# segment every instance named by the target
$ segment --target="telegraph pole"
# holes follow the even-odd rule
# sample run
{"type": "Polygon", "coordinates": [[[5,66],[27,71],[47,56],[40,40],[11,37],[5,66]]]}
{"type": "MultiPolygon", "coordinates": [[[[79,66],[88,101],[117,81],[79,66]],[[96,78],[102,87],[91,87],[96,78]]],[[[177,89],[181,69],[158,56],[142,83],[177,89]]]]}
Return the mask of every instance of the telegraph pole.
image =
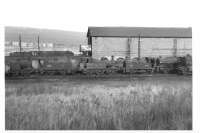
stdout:
{"type": "Polygon", "coordinates": [[[138,59],[140,60],[141,55],[140,50],[141,50],[140,39],[140,35],[139,33],[138,42],[138,59]]]}
{"type": "Polygon", "coordinates": [[[19,36],[19,42],[20,54],[22,52],[21,41],[21,33],[19,36]]]}
{"type": "Polygon", "coordinates": [[[38,44],[38,52],[40,52],[40,47],[39,42],[40,44],[39,40],[40,42],[39,38],[39,34],[38,36],[38,40],[37,38],[38,44]]]}
{"type": "Polygon", "coordinates": [[[176,57],[177,55],[177,39],[174,39],[174,51],[173,56],[176,57]]]}
{"type": "Polygon", "coordinates": [[[129,62],[131,58],[131,38],[129,36],[128,41],[128,48],[127,55],[129,62]]]}

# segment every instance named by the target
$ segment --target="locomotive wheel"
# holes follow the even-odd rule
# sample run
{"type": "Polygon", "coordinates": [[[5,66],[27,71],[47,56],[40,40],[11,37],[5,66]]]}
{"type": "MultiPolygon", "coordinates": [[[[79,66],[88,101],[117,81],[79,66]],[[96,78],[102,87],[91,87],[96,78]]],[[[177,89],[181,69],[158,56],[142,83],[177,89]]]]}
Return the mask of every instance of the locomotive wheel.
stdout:
{"type": "Polygon", "coordinates": [[[105,70],[104,74],[109,74],[109,70],[105,70]]]}
{"type": "Polygon", "coordinates": [[[182,70],[179,70],[177,73],[180,75],[184,75],[182,70]]]}
{"type": "Polygon", "coordinates": [[[62,70],[64,71],[60,71],[60,75],[66,75],[66,71],[62,70]]]}
{"type": "Polygon", "coordinates": [[[42,71],[39,72],[40,75],[46,75],[46,72],[42,70],[42,71]]]}
{"type": "Polygon", "coordinates": [[[52,70],[51,75],[58,75],[60,73],[57,71],[53,71],[52,70]]]}
{"type": "Polygon", "coordinates": [[[170,72],[167,70],[163,70],[164,75],[165,74],[168,74],[170,72]]]}
{"type": "Polygon", "coordinates": [[[98,73],[99,75],[103,74],[103,70],[99,70],[98,73]]]}
{"type": "Polygon", "coordinates": [[[187,75],[187,70],[183,69],[184,70],[180,70],[179,69],[178,74],[183,75],[187,75]]]}
{"type": "Polygon", "coordinates": [[[56,71],[56,75],[62,75],[63,72],[61,71],[56,71]]]}
{"type": "Polygon", "coordinates": [[[151,68],[150,70],[149,68],[147,71],[148,74],[151,74],[152,72],[151,68]]]}
{"type": "Polygon", "coordinates": [[[114,70],[110,69],[109,71],[108,69],[108,74],[114,74],[114,70]]]}
{"type": "Polygon", "coordinates": [[[65,70],[61,72],[61,75],[67,75],[66,71],[65,70]]]}
{"type": "Polygon", "coordinates": [[[18,72],[14,72],[13,75],[15,76],[19,76],[21,74],[18,72]]]}
{"type": "Polygon", "coordinates": [[[53,75],[53,73],[54,72],[50,71],[45,72],[48,74],[46,75],[53,75]]]}
{"type": "Polygon", "coordinates": [[[12,76],[12,73],[8,72],[10,73],[5,73],[5,77],[8,77],[12,76]]]}
{"type": "Polygon", "coordinates": [[[112,74],[115,72],[111,69],[109,73],[112,74]]]}
{"type": "Polygon", "coordinates": [[[83,69],[82,74],[87,75],[88,73],[85,69],[84,71],[83,69]]]}
{"type": "Polygon", "coordinates": [[[92,75],[95,74],[91,71],[85,71],[85,74],[88,75],[92,75]]]}
{"type": "Polygon", "coordinates": [[[30,76],[30,72],[28,71],[23,71],[21,74],[21,76],[25,77],[30,76]]]}
{"type": "Polygon", "coordinates": [[[64,69],[61,73],[61,75],[67,75],[67,73],[64,69]]]}

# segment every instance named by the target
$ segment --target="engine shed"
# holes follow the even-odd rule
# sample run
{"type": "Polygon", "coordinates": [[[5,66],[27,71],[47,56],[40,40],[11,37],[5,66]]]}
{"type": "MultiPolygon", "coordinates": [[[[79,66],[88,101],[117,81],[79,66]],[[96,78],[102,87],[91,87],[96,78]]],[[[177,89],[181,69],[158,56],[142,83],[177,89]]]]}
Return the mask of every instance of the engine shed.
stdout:
{"type": "Polygon", "coordinates": [[[165,28],[143,27],[89,27],[87,32],[88,44],[91,48],[91,54],[93,58],[98,59],[102,57],[112,58],[110,57],[118,58],[120,57],[125,58],[127,57],[131,59],[135,58],[150,57],[157,57],[184,56],[188,54],[192,55],[192,28],[165,28]]]}

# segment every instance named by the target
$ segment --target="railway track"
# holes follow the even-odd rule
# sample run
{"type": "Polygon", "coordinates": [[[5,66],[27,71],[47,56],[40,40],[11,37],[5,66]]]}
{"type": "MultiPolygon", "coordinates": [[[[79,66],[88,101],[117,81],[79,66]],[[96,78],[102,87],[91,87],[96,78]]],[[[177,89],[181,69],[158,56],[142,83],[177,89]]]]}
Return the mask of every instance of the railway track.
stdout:
{"type": "Polygon", "coordinates": [[[54,76],[46,75],[37,75],[25,76],[9,77],[5,77],[5,80],[16,80],[33,79],[63,79],[73,80],[78,79],[110,79],[114,78],[113,79],[117,78],[130,79],[139,78],[156,77],[192,77],[192,75],[185,75],[169,74],[121,74],[105,75],[86,75],[77,74],[73,75],[52,75],[54,76]]]}

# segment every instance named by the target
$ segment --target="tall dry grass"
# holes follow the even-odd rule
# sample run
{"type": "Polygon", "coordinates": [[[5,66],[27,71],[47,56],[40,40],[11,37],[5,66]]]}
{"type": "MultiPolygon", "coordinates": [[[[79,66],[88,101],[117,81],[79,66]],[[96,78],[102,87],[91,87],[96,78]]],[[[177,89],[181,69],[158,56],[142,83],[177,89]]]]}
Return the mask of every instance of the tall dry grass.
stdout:
{"type": "Polygon", "coordinates": [[[156,79],[152,78],[150,79],[124,81],[114,81],[110,80],[106,81],[81,81],[65,82],[61,81],[51,82],[33,82],[27,83],[27,82],[15,84],[10,83],[6,83],[6,100],[5,111],[6,129],[12,130],[13,129],[23,129],[27,130],[38,129],[42,130],[57,129],[70,129],[74,130],[83,129],[94,129],[103,130],[120,129],[127,130],[131,129],[136,130],[166,129],[173,130],[180,129],[182,130],[187,129],[192,129],[192,86],[191,79],[180,79],[176,78],[168,79],[156,79]]]}

